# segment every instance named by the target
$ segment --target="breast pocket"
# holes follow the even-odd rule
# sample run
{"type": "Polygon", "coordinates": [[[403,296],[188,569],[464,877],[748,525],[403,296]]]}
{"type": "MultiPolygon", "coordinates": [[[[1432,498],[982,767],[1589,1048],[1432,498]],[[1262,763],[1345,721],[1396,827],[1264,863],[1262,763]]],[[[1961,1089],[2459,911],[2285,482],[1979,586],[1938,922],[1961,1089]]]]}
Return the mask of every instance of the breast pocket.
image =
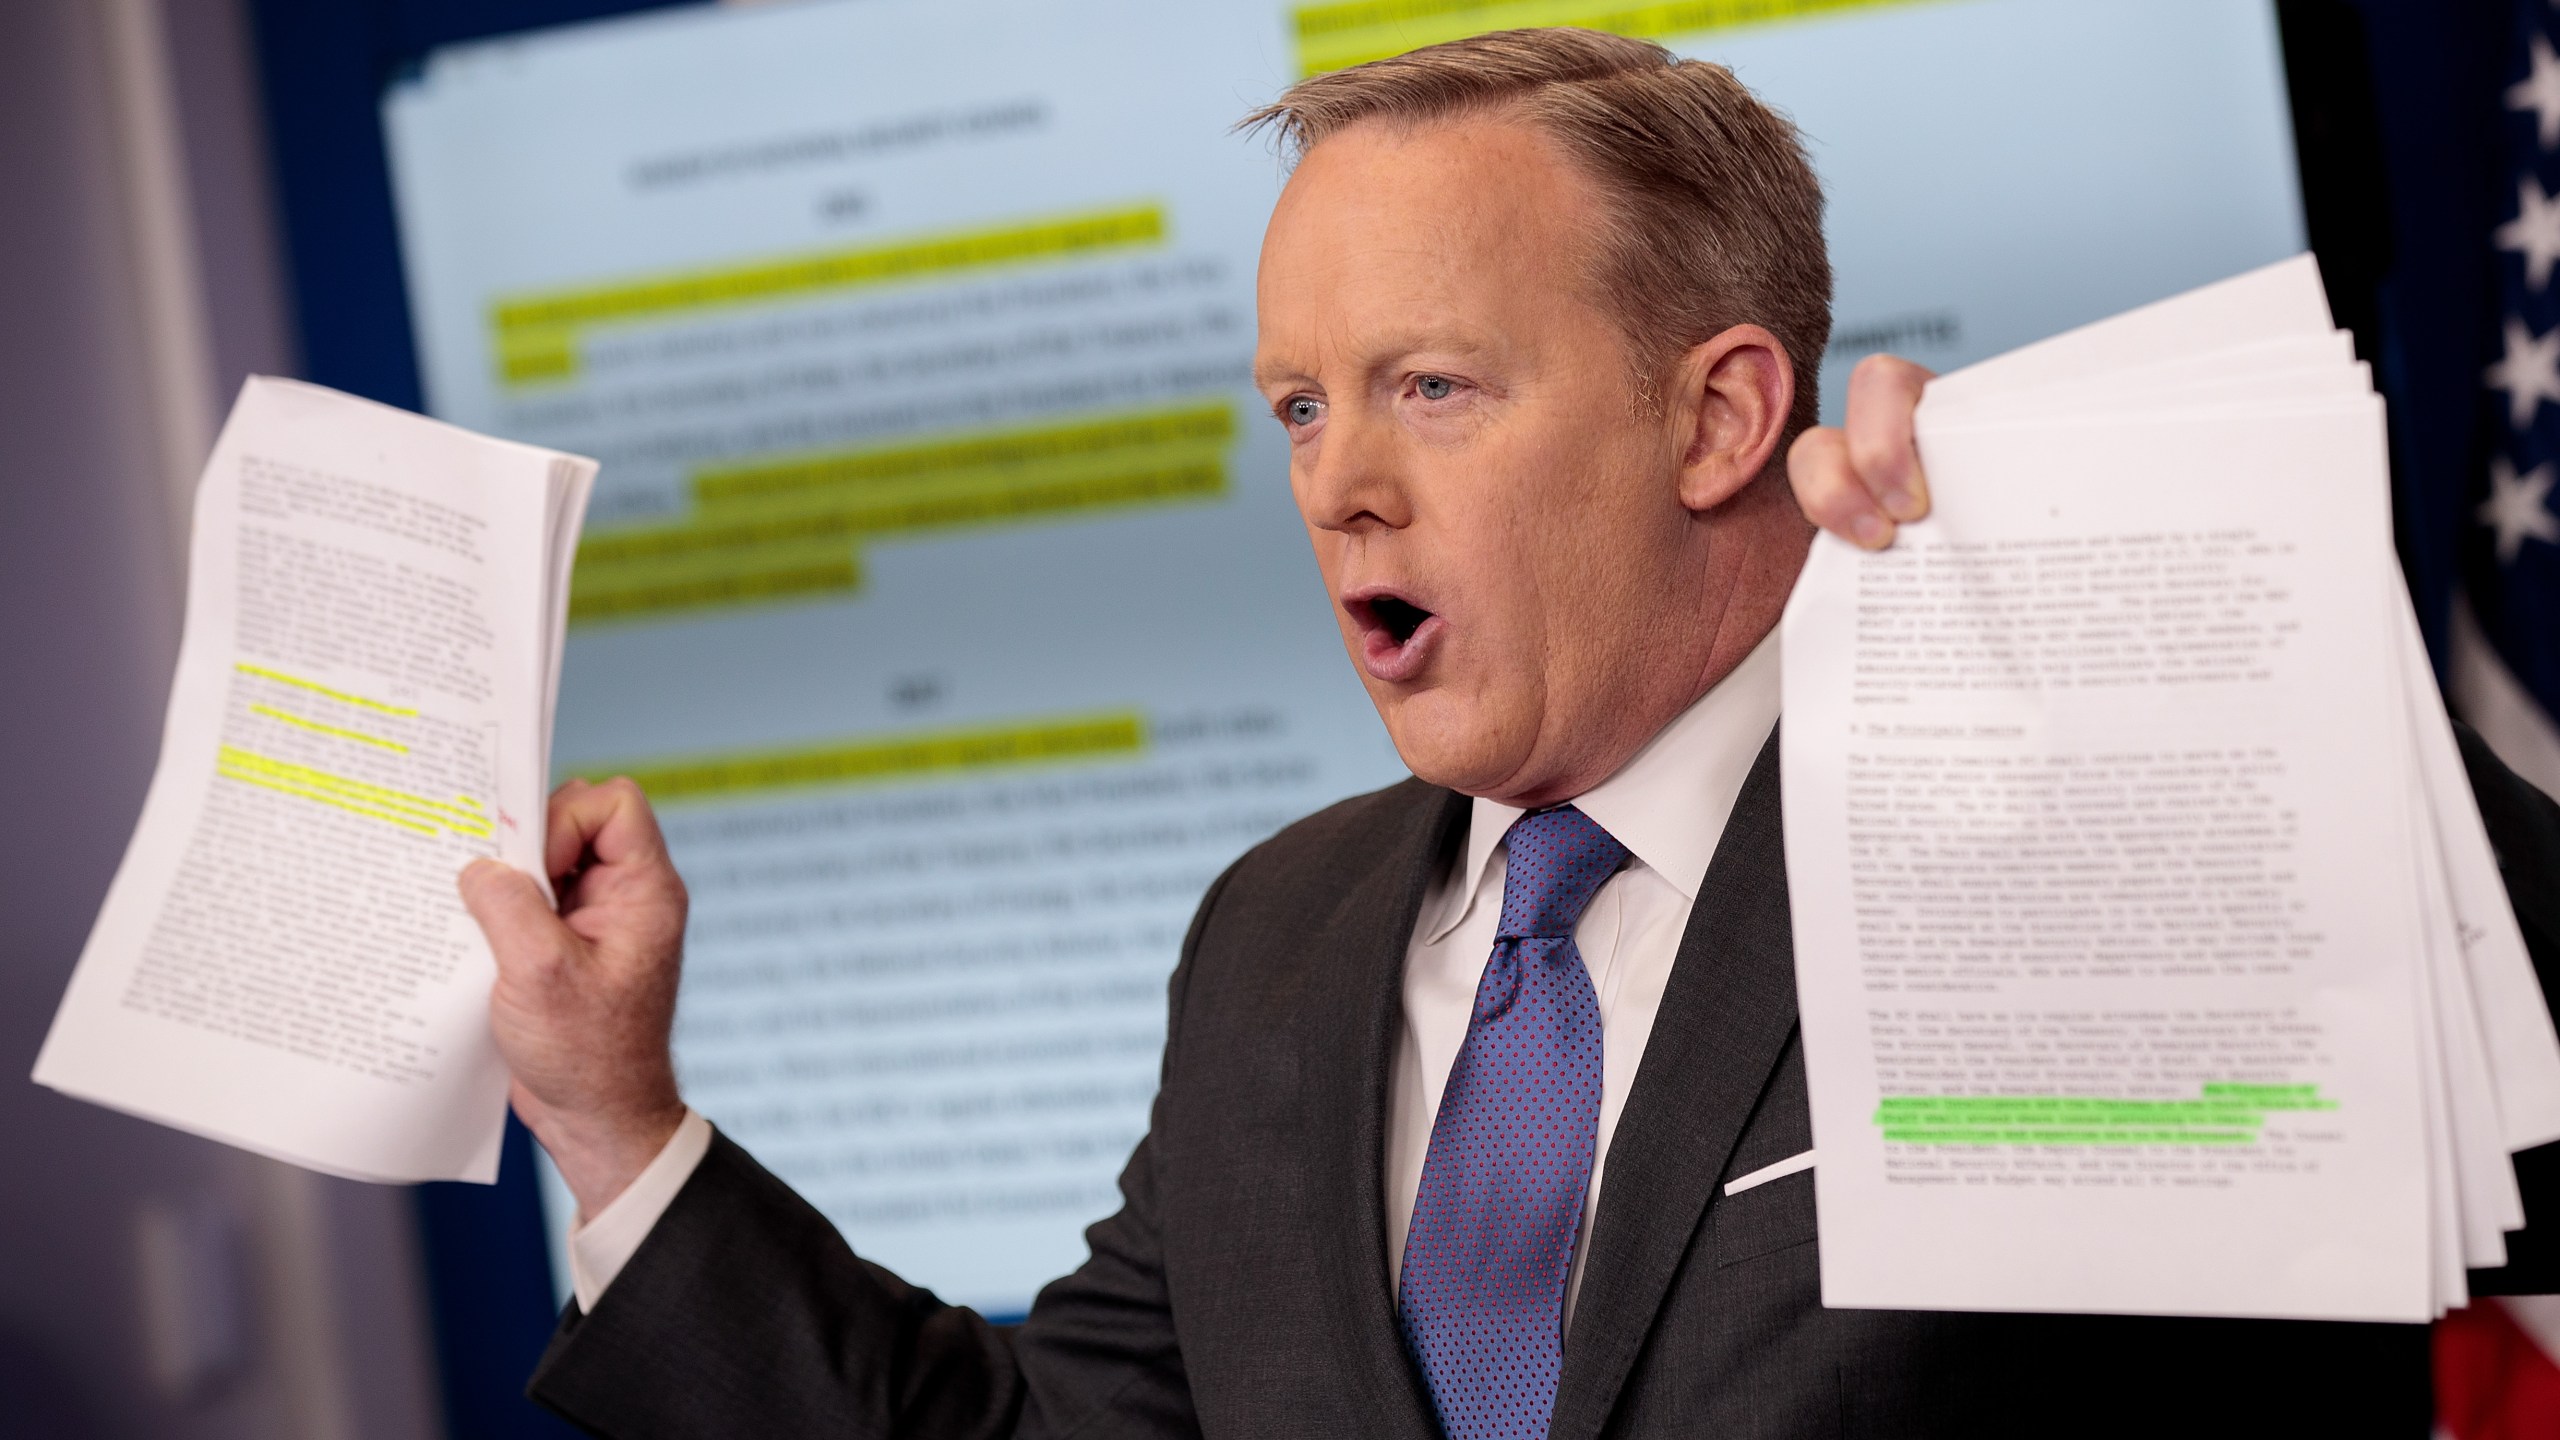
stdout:
{"type": "Polygon", "coordinates": [[[1757,1185],[1736,1195],[1716,1194],[1709,1206],[1709,1240],[1714,1261],[1720,1268],[1813,1242],[1818,1234],[1812,1170],[1807,1170],[1757,1185]]]}
{"type": "Polygon", "coordinates": [[[1807,1244],[1816,1238],[1813,1170],[1809,1167],[1761,1180],[1758,1173],[1804,1160],[1814,1150],[1801,1046],[1792,1037],[1739,1139],[1708,1208],[1708,1239],[1717,1265],[1730,1265],[1807,1244]],[[1738,1193],[1725,1193],[1725,1185],[1746,1182],[1738,1193]]]}

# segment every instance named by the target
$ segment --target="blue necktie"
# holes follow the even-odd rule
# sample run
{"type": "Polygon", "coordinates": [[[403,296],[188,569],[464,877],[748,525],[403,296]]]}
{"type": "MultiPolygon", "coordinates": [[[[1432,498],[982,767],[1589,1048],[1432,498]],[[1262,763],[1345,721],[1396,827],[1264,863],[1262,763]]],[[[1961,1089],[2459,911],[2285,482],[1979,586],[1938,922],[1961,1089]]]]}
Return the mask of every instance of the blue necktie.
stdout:
{"type": "Polygon", "coordinates": [[[1561,1370],[1563,1300],[1592,1164],[1602,1087],[1602,1028],[1594,988],[1571,934],[1585,907],[1630,853],[1588,817],[1568,806],[1524,816],[1508,832],[1505,893],[1498,935],[1475,997],[1470,1023],[1435,1119],[1401,1270],[1400,1324],[1449,1440],[1530,1440],[1547,1434],[1561,1370]]]}

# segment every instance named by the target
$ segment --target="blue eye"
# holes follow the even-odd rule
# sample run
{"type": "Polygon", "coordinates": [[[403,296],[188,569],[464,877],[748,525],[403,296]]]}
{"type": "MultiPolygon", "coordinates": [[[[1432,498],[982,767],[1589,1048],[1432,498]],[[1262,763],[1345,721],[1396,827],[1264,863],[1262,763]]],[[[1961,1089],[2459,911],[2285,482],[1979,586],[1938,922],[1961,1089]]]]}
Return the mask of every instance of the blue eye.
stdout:
{"type": "Polygon", "coordinates": [[[1454,382],[1445,377],[1434,375],[1422,375],[1415,381],[1417,393],[1424,399],[1434,401],[1448,398],[1454,391],[1454,382]]]}
{"type": "Polygon", "coordinates": [[[1301,396],[1292,398],[1285,403],[1284,412],[1288,424],[1294,427],[1301,427],[1315,423],[1322,415],[1322,403],[1310,397],[1301,396]]]}

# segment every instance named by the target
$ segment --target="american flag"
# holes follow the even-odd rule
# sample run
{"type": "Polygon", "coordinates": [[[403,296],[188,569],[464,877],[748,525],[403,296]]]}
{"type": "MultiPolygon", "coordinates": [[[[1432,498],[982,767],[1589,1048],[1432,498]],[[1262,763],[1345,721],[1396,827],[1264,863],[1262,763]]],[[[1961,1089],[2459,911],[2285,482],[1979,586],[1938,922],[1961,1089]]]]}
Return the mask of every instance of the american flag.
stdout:
{"type": "Polygon", "coordinates": [[[2461,594],[2451,666],[2456,705],[2510,765],[2549,793],[2560,793],[2560,570],[2560,359],[2560,10],[2548,0],[2519,0],[2510,87],[2505,91],[2504,173],[2513,204],[2489,238],[2496,251],[2499,305],[2488,341],[2483,398],[2486,459],[2477,478],[2460,552],[2461,594]]]}
{"type": "MultiPolygon", "coordinates": [[[[2483,457],[2465,507],[2448,663],[2453,702],[2508,764],[2548,793],[2560,794],[2560,566],[2560,339],[2560,11],[2551,0],[2516,0],[2501,144],[2504,220],[2492,229],[2498,304],[2484,340],[2483,457]]],[[[2560,1435],[2560,1296],[2482,1300],[2440,1322],[2435,1337],[2438,1432],[2455,1440],[2510,1440],[2560,1435]]]]}

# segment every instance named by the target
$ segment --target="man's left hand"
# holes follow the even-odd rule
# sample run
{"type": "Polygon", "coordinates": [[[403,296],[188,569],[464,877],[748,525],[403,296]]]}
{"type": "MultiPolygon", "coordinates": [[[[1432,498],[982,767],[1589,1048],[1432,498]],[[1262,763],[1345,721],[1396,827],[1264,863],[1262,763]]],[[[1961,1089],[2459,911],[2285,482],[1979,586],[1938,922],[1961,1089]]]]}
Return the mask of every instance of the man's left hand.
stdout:
{"type": "Polygon", "coordinates": [[[1844,426],[1808,429],[1796,439],[1787,457],[1790,482],[1802,513],[1822,528],[1865,549],[1881,549],[1891,543],[1897,524],[1922,519],[1929,511],[1929,495],[1914,441],[1914,415],[1923,388],[1935,373],[1910,361],[1878,353],[1860,361],[1850,377],[1844,426]]]}

